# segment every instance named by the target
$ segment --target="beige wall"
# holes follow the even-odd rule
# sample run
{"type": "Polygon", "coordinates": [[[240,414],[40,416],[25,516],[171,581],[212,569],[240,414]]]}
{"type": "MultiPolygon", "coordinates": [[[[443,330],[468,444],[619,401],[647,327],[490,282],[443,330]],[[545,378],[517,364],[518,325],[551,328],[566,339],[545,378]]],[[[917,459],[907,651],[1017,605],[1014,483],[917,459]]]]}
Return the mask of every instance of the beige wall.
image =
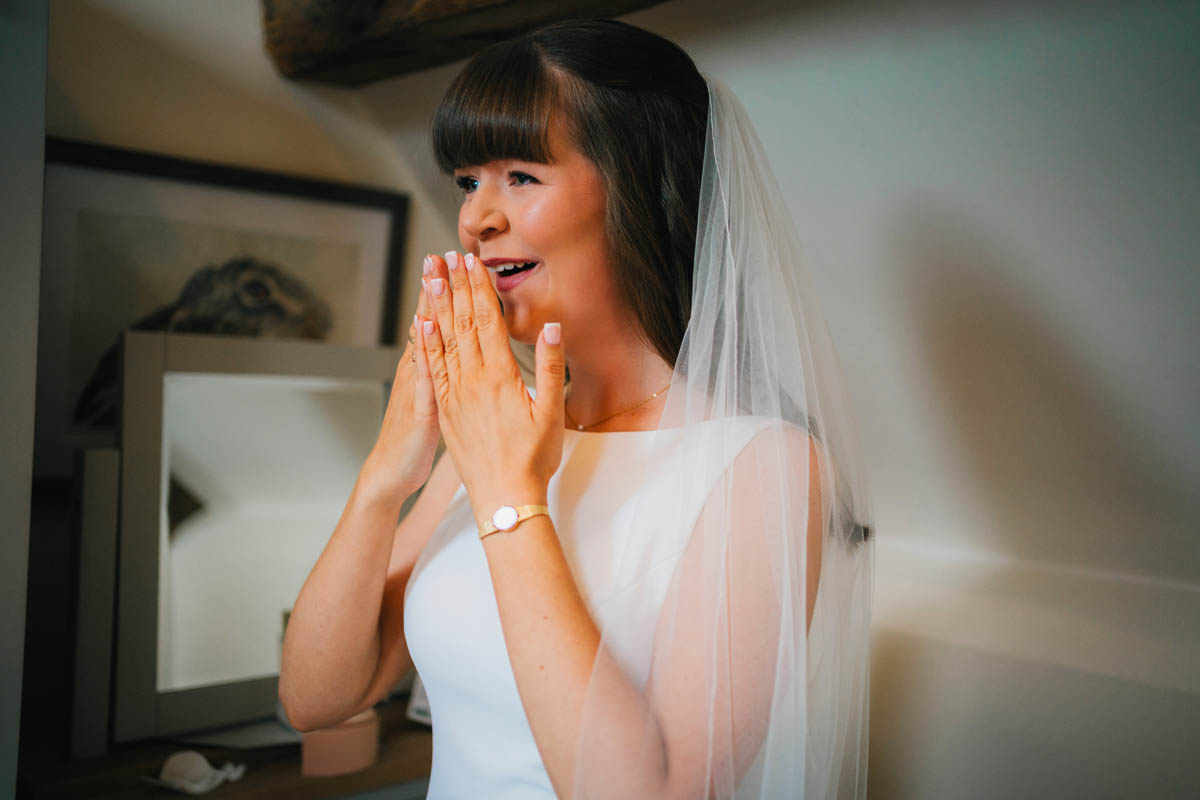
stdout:
{"type": "Polygon", "coordinates": [[[1196,159],[1200,23],[1196,3],[935,3],[670,3],[630,17],[683,43],[705,70],[726,80],[742,98],[757,125],[803,238],[854,401],[874,492],[878,529],[870,789],[873,798],[1200,797],[1200,773],[1187,732],[1200,726],[1200,433],[1193,420],[1200,397],[1200,225],[1200,159],[1196,159]]]}
{"type": "Polygon", "coordinates": [[[1198,229],[1194,214],[1200,186],[1194,143],[1200,112],[1195,98],[1197,17],[1194,3],[1017,4],[951,3],[720,4],[691,2],[665,5],[632,18],[681,40],[705,69],[731,83],[754,117],[804,239],[856,402],[874,479],[880,529],[907,542],[1200,584],[1196,518],[1200,515],[1200,438],[1190,420],[1200,384],[1195,363],[1198,229]],[[1153,548],[1128,535],[1130,530],[1155,531],[1153,548]],[[698,7],[727,5],[737,10],[698,14],[698,7]]]}
{"type": "MultiPolygon", "coordinates": [[[[853,396],[873,485],[879,541],[871,796],[882,798],[1185,796],[1200,794],[1200,771],[1185,750],[1200,715],[1200,429],[1190,419],[1200,397],[1199,227],[1200,161],[1197,157],[1200,17],[1193,2],[901,3],[679,0],[628,17],[679,42],[741,96],[758,127],[807,248],[815,281],[853,396]]],[[[454,245],[454,195],[428,162],[425,137],[432,110],[455,68],[440,68],[350,91],[283,82],[260,52],[257,3],[234,1],[53,2],[47,122],[49,133],[180,155],[385,186],[414,194],[413,234],[407,262],[454,245]]]]}

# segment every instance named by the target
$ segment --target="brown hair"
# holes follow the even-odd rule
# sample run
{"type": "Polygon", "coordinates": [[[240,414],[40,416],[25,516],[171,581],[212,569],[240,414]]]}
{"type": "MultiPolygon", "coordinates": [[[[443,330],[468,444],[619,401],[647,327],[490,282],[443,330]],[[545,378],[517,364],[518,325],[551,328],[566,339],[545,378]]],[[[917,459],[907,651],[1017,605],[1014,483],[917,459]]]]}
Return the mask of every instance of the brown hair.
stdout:
{"type": "Polygon", "coordinates": [[[435,114],[432,141],[437,164],[445,172],[502,159],[549,162],[549,127],[553,114],[562,111],[572,143],[599,169],[606,192],[606,233],[623,298],[639,320],[646,340],[669,364],[674,365],[690,313],[698,200],[708,112],[707,84],[688,55],[674,43],[634,26],[611,20],[579,20],[552,24],[487,48],[472,59],[449,87],[435,114]]]}

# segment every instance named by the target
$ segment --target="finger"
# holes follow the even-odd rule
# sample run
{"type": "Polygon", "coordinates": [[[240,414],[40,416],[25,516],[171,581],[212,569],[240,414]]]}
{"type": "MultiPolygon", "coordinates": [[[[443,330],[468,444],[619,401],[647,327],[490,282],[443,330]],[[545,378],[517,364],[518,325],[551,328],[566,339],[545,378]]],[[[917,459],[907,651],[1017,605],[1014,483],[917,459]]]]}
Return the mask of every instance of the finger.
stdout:
{"type": "Polygon", "coordinates": [[[443,339],[436,320],[424,319],[419,334],[421,347],[427,360],[427,366],[435,398],[440,411],[444,410],[449,399],[450,379],[447,369],[443,339]]]}
{"type": "Polygon", "coordinates": [[[405,352],[405,359],[415,363],[417,359],[417,344],[418,338],[417,334],[420,323],[420,319],[427,315],[427,303],[425,295],[424,284],[418,295],[418,305],[407,335],[407,344],[405,352]]]}
{"type": "Polygon", "coordinates": [[[535,378],[536,386],[535,415],[548,425],[554,424],[561,428],[564,422],[565,358],[561,338],[561,327],[559,323],[545,323],[536,343],[536,373],[535,378]]]}
{"type": "Polygon", "coordinates": [[[512,358],[508,334],[498,296],[485,267],[479,263],[473,254],[467,253],[466,260],[467,273],[471,283],[476,333],[483,359],[486,364],[490,358],[503,357],[512,358]]]}
{"type": "Polygon", "coordinates": [[[460,371],[457,349],[457,343],[453,334],[453,301],[445,277],[432,277],[427,282],[427,289],[431,305],[432,316],[437,322],[439,345],[449,375],[456,378],[460,371]]]}
{"type": "Polygon", "coordinates": [[[406,366],[416,362],[416,330],[417,318],[415,315],[406,335],[406,344],[398,363],[394,381],[397,382],[401,379],[401,373],[405,370],[406,366]]]}
{"type": "Polygon", "coordinates": [[[428,309],[427,294],[425,288],[426,280],[432,269],[432,258],[428,255],[424,258],[421,288],[418,294],[418,305],[407,335],[407,343],[402,362],[416,363],[417,359],[417,330],[421,319],[429,315],[428,309]]]}
{"type": "Polygon", "coordinates": [[[469,281],[464,258],[454,251],[445,254],[449,272],[449,281],[453,320],[453,335],[457,345],[457,354],[461,368],[469,370],[476,369],[482,364],[479,342],[477,337],[472,295],[472,287],[469,281]]]}
{"type": "Polygon", "coordinates": [[[423,266],[422,287],[422,294],[420,300],[424,304],[417,311],[422,320],[435,318],[436,314],[430,289],[430,282],[436,277],[446,278],[447,272],[443,258],[436,254],[428,254],[425,259],[423,266]]]}
{"type": "Polygon", "coordinates": [[[434,267],[432,255],[427,255],[423,263],[422,290],[419,295],[416,315],[422,319],[430,317],[428,300],[425,290],[427,280],[433,275],[434,267]]]}
{"type": "Polygon", "coordinates": [[[416,366],[416,378],[414,382],[414,407],[418,415],[436,415],[438,410],[423,335],[423,326],[421,318],[414,317],[414,327],[416,331],[416,343],[414,347],[416,366]]]}

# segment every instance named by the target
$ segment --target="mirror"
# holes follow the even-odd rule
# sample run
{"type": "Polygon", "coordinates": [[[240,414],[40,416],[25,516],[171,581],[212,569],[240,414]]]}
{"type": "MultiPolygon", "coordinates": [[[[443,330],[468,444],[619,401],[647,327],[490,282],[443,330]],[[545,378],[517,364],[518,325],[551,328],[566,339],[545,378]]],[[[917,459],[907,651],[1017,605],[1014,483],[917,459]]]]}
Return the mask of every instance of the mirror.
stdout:
{"type": "Polygon", "coordinates": [[[317,342],[132,331],[124,333],[121,354],[120,471],[116,539],[114,667],[111,729],[115,743],[213,728],[269,717],[276,709],[283,613],[290,608],[333,531],[362,464],[378,434],[401,350],[388,347],[355,347],[317,342]]]}
{"type": "Polygon", "coordinates": [[[278,674],[283,612],[289,609],[337,523],[363,461],[376,439],[385,406],[379,381],[281,376],[222,375],[169,373],[164,376],[163,399],[164,452],[162,471],[157,683],[159,692],[278,674]]]}

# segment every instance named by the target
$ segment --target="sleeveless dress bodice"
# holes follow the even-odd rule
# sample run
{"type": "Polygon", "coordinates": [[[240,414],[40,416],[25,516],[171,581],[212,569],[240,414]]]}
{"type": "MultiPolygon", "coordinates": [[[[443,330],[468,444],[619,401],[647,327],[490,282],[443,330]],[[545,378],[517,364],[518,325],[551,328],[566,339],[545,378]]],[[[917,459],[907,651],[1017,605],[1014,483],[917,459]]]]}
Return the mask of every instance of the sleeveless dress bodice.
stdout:
{"type": "MultiPolygon", "coordinates": [[[[727,466],[705,458],[705,427],[726,423],[704,423],[696,428],[597,433],[565,430],[562,462],[548,485],[549,512],[575,581],[610,650],[637,687],[644,688],[650,666],[655,625],[678,560],[710,490],[727,466]],[[620,602],[607,602],[627,587],[631,564],[639,575],[636,607],[645,613],[630,614],[628,596],[620,602]],[[677,490],[679,470],[702,470],[703,480],[686,482],[699,489],[682,498],[677,490]],[[629,530],[657,530],[653,540],[630,541],[629,530]],[[645,515],[661,515],[669,527],[645,526],[645,515]],[[636,512],[640,525],[629,525],[636,512]]],[[[555,797],[526,718],[509,661],[488,566],[465,489],[461,484],[417,562],[405,590],[404,625],[408,647],[427,694],[433,728],[433,759],[428,798],[490,799],[555,797]]],[[[736,441],[743,445],[763,426],[762,420],[742,419],[734,422],[736,441]]]]}

